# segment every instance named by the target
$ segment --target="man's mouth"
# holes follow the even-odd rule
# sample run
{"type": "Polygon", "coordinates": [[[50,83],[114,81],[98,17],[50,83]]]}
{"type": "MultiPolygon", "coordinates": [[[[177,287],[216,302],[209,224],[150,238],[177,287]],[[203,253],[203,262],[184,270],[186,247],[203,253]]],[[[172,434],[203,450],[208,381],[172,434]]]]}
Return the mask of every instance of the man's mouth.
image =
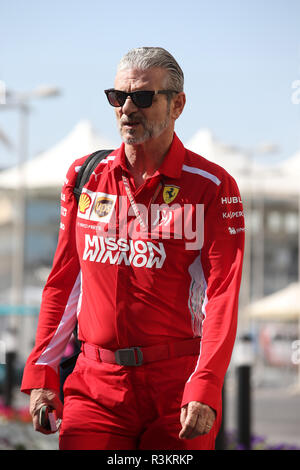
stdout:
{"type": "Polygon", "coordinates": [[[143,119],[137,116],[133,116],[123,116],[120,121],[120,125],[122,128],[133,129],[143,123],[143,119]]]}
{"type": "Polygon", "coordinates": [[[122,127],[127,127],[132,128],[137,126],[141,123],[139,122],[135,121],[137,122],[126,122],[121,124],[122,127]]]}

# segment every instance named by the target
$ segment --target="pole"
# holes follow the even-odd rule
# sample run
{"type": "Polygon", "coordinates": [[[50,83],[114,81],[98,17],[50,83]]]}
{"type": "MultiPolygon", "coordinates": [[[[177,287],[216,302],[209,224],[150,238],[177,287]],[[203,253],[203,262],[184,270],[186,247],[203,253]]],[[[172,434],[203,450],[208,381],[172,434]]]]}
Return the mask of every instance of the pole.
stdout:
{"type": "Polygon", "coordinates": [[[13,395],[15,371],[15,366],[16,352],[14,352],[16,351],[6,352],[5,378],[4,387],[4,400],[5,406],[10,407],[13,405],[13,395]]]}
{"type": "MultiPolygon", "coordinates": [[[[12,278],[12,303],[15,305],[22,305],[24,300],[24,266],[25,244],[26,195],[24,167],[27,157],[28,125],[28,107],[23,103],[20,107],[20,126],[18,172],[18,187],[15,195],[16,199],[16,214],[14,220],[14,235],[15,247],[13,255],[12,278]]],[[[13,320],[13,327],[16,327],[15,322],[17,320],[13,320]]]]}
{"type": "Polygon", "coordinates": [[[237,443],[245,450],[251,450],[251,369],[254,362],[254,353],[252,339],[249,334],[244,334],[238,339],[235,354],[236,369],[237,389],[237,443]]]}
{"type": "Polygon", "coordinates": [[[216,439],[215,450],[226,450],[227,443],[226,440],[226,380],[225,378],[222,390],[222,420],[219,432],[216,439]]]}
{"type": "Polygon", "coordinates": [[[4,388],[3,393],[4,391],[4,400],[5,406],[10,407],[13,405],[13,393],[15,381],[15,371],[16,349],[16,341],[15,332],[11,327],[5,331],[3,336],[3,340],[5,347],[5,373],[4,388]]]}
{"type": "MultiPolygon", "coordinates": [[[[24,280],[25,274],[25,248],[26,226],[26,205],[25,164],[27,157],[28,127],[28,118],[29,108],[25,103],[21,103],[19,107],[20,112],[19,143],[18,174],[17,190],[15,193],[15,208],[16,212],[14,217],[13,236],[14,246],[12,262],[12,291],[11,300],[13,307],[22,306],[24,303],[24,290],[25,284],[24,280]]],[[[6,353],[5,405],[13,406],[13,392],[15,371],[16,349],[12,349],[6,353]]],[[[18,316],[13,311],[9,318],[8,325],[11,334],[19,346],[20,352],[20,343],[23,338],[20,335],[22,329],[22,325],[18,316]]]]}
{"type": "Polygon", "coordinates": [[[250,379],[251,369],[250,365],[241,365],[237,367],[237,439],[238,443],[243,449],[247,450],[251,450],[251,408],[250,385],[250,379]]]}

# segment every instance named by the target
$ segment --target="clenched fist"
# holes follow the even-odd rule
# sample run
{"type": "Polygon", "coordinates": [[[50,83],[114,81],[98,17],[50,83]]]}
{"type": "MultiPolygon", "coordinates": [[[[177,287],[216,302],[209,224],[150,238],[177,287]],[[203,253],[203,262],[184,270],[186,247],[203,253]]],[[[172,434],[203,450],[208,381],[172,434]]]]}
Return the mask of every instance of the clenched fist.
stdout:
{"type": "Polygon", "coordinates": [[[214,423],[216,415],[215,411],[207,405],[197,401],[193,401],[182,407],[181,412],[180,420],[182,428],[179,434],[179,438],[184,439],[192,439],[200,435],[207,434],[211,429],[214,423]]]}

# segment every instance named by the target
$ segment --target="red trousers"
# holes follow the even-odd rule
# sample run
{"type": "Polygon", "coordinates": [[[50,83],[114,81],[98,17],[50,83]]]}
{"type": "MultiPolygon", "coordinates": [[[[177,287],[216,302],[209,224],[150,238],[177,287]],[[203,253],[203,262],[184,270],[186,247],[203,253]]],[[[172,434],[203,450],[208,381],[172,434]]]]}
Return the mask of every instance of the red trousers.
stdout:
{"type": "Polygon", "coordinates": [[[64,388],[64,405],[63,418],[59,436],[61,450],[213,450],[221,418],[219,413],[212,429],[208,434],[189,440],[184,440],[177,438],[181,428],[180,421],[180,412],[182,395],[185,383],[188,378],[193,371],[197,360],[197,356],[185,356],[178,358],[155,362],[135,367],[123,367],[118,365],[99,362],[86,358],[81,352],[73,373],[67,378],[64,388]]]}

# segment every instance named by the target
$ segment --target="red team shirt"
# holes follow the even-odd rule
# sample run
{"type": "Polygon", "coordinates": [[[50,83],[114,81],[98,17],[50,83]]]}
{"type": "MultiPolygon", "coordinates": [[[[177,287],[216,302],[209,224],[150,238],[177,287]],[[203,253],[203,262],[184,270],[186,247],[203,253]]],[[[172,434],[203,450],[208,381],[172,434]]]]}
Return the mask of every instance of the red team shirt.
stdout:
{"type": "Polygon", "coordinates": [[[185,385],[182,405],[194,400],[200,401],[217,410],[220,405],[222,384],[229,363],[236,334],[238,302],[244,244],[244,220],[242,203],[236,182],[223,168],[184,148],[175,133],[174,139],[161,167],[137,189],[126,166],[124,144],[100,162],[84,189],[78,204],[74,196],[73,189],[79,169],[87,156],[76,160],[69,169],[62,192],[60,232],[52,269],[44,289],[35,346],[27,361],[21,389],[27,393],[33,388],[59,389],[58,365],[78,319],[80,340],[113,350],[135,346],[143,347],[174,342],[201,336],[197,365],[185,385]]]}

